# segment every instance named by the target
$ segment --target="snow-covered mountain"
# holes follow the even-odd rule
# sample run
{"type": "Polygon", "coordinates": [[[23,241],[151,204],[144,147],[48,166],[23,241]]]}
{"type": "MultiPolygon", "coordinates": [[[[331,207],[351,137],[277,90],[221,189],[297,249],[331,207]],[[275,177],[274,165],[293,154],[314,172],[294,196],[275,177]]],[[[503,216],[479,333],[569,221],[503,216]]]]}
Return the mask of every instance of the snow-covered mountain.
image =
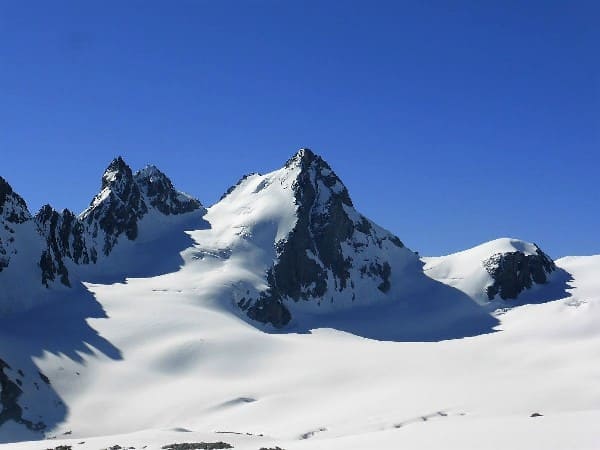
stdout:
{"type": "Polygon", "coordinates": [[[153,165],[134,173],[120,157],[111,162],[102,177],[101,190],[81,216],[45,206],[33,217],[22,199],[0,178],[1,262],[0,295],[0,442],[17,449],[55,448],[63,444],[78,448],[160,448],[174,442],[223,442],[240,449],[457,448],[594,448],[593,424],[600,418],[599,372],[594,356],[600,342],[600,286],[595,275],[600,268],[599,257],[572,257],[554,261],[537,246],[515,239],[499,239],[450,256],[421,258],[394,235],[358,213],[347,188],[323,158],[302,148],[280,170],[245,176],[208,210],[198,200],[175,190],[171,181],[153,165]],[[16,441],[57,437],[42,443],[16,441]]]}
{"type": "Polygon", "coordinates": [[[417,256],[403,245],[399,238],[370,221],[356,211],[345,186],[325,161],[308,149],[301,149],[283,168],[265,175],[254,174],[243,178],[210,212],[207,220],[219,223],[218,228],[236,230],[225,243],[229,249],[240,245],[240,241],[249,242],[266,250],[264,262],[260,268],[267,278],[260,283],[238,288],[240,292],[237,304],[251,319],[281,327],[289,323],[292,317],[289,309],[343,309],[351,306],[377,303],[393,297],[397,291],[395,284],[403,284],[403,272],[420,270],[417,256]]]}
{"type": "Polygon", "coordinates": [[[69,288],[72,284],[72,271],[78,277],[79,266],[99,263],[99,259],[107,258],[118,243],[137,240],[144,217],[153,217],[145,226],[155,231],[152,237],[157,238],[156,222],[166,222],[168,226],[162,226],[162,232],[169,232],[169,223],[173,225],[179,222],[179,217],[192,213],[203,215],[206,210],[197,199],[176,190],[168,177],[152,165],[134,173],[122,158],[118,157],[110,163],[102,177],[101,190],[94,198],[88,208],[78,216],[66,209],[59,213],[49,205],[44,205],[34,217],[30,213],[25,202],[4,179],[0,177],[0,218],[2,229],[0,237],[0,271],[4,270],[5,274],[0,274],[0,282],[3,288],[0,292],[0,311],[19,311],[32,306],[37,298],[45,296],[42,287],[48,288],[55,287],[57,282],[69,288]]]}

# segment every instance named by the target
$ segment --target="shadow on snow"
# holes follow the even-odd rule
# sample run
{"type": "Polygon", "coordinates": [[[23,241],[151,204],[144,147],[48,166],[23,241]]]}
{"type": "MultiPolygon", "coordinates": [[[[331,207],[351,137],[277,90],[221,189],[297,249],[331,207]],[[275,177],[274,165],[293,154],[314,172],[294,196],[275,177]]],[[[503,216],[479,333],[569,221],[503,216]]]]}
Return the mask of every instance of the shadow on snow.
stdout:
{"type": "Polygon", "coordinates": [[[84,356],[95,357],[102,355],[115,361],[122,360],[122,352],[90,326],[87,319],[101,319],[109,317],[92,292],[84,285],[82,281],[103,284],[124,283],[128,277],[151,277],[178,271],[184,263],[180,253],[195,243],[185,230],[206,228],[210,226],[205,220],[195,216],[169,228],[169,233],[160,233],[156,238],[142,243],[129,242],[126,252],[119,252],[119,246],[109,260],[97,265],[79,266],[73,277],[73,288],[48,290],[37,306],[24,312],[11,315],[0,320],[0,444],[27,440],[44,439],[44,432],[54,429],[68,416],[68,409],[46,375],[40,372],[34,360],[47,353],[67,358],[79,364],[85,364],[84,356]]]}

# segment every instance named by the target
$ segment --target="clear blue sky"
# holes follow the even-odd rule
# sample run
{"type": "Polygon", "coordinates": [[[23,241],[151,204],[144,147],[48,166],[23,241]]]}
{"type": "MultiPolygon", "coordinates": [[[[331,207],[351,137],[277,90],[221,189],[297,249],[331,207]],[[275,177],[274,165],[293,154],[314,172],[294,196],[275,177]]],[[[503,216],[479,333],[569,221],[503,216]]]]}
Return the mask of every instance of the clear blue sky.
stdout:
{"type": "Polygon", "coordinates": [[[359,210],[403,239],[407,245],[423,254],[445,254],[505,235],[537,242],[553,256],[600,253],[600,1],[415,1],[411,2],[273,1],[24,1],[0,0],[0,172],[36,211],[44,202],[81,212],[98,190],[102,171],[115,155],[121,154],[134,169],[152,162],[165,171],[178,187],[211,204],[245,172],[274,170],[300,147],[309,147],[326,158],[345,182],[359,210]]]}

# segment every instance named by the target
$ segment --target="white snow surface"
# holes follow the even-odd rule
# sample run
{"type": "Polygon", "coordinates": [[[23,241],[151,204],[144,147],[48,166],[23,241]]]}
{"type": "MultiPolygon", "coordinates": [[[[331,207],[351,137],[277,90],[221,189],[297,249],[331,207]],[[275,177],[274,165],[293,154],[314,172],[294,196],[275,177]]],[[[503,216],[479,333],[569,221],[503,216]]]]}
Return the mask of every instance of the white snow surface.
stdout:
{"type": "MultiPolygon", "coordinates": [[[[367,339],[333,329],[316,329],[307,334],[266,334],[206,300],[205,291],[222,275],[197,273],[196,282],[189,281],[194,269],[186,266],[179,272],[151,278],[128,279],[125,284],[88,285],[109,318],[87,319],[88,324],[118,351],[118,357],[104,345],[92,344],[79,353],[79,361],[61,352],[44,351],[33,360],[51,380],[53,388],[70,409],[66,418],[46,434],[56,440],[7,444],[0,448],[39,449],[66,443],[82,449],[97,449],[116,444],[154,449],[173,442],[224,441],[244,450],[278,445],[286,449],[437,449],[597,449],[600,442],[596,424],[600,418],[600,368],[597,361],[600,344],[600,283],[596,275],[600,269],[600,256],[563,258],[557,264],[574,276],[566,298],[548,303],[518,307],[499,315],[502,323],[497,332],[469,338],[430,342],[396,342],[367,339]],[[211,277],[210,283],[199,283],[202,278],[211,277]]],[[[6,426],[0,435],[2,440],[35,438],[15,426],[6,426]]],[[[2,336],[2,353],[17,351],[26,335],[9,341],[2,336]]]]}
{"type": "MultiPolygon", "coordinates": [[[[600,363],[600,256],[563,258],[556,263],[569,276],[550,302],[530,304],[492,312],[498,326],[478,333],[462,333],[463,327],[453,327],[454,334],[436,334],[436,326],[479,307],[479,290],[487,282],[480,262],[498,251],[536,251],[530,244],[504,238],[457,254],[438,258],[424,258],[426,275],[396,293],[398,300],[378,308],[367,304],[331,319],[315,319],[308,310],[303,318],[310,326],[275,332],[244,321],[233,303],[246,291],[265,288],[264,273],[276,256],[272,245],[294,228],[295,206],[290,202],[294,168],[266,174],[249,176],[230,195],[208,210],[206,227],[197,213],[155,227],[143,226],[140,241],[119,244],[114,257],[100,261],[101,275],[81,272],[82,285],[72,290],[55,291],[45,306],[0,321],[0,356],[12,365],[11,375],[22,367],[29,384],[39,370],[49,377],[51,385],[25,391],[21,403],[30,411],[43,409],[43,418],[50,427],[41,435],[10,422],[0,428],[0,449],[47,449],[66,443],[76,449],[97,449],[115,446],[155,449],[174,442],[225,441],[242,450],[278,446],[286,450],[409,449],[600,449],[600,363]]],[[[156,224],[150,214],[142,219],[156,224]]]]}

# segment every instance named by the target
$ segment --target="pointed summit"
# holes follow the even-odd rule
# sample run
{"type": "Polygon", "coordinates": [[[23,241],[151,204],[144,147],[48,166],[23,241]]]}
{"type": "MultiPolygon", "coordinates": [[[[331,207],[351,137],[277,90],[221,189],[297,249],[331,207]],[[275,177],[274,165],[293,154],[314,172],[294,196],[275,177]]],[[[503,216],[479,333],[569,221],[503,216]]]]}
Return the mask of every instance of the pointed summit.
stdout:
{"type": "Polygon", "coordinates": [[[152,208],[165,215],[176,215],[203,209],[199,201],[185,194],[176,191],[170,179],[155,166],[148,166],[134,174],[120,155],[109,164],[102,177],[101,191],[95,196],[90,205],[79,217],[86,223],[94,239],[100,239],[103,243],[102,253],[108,255],[123,233],[130,241],[136,239],[138,235],[138,223],[152,208]]]}
{"type": "Polygon", "coordinates": [[[286,162],[285,167],[289,167],[298,166],[302,168],[307,168],[314,162],[318,159],[319,160],[323,161],[321,157],[315,154],[311,149],[307,148],[301,148],[286,162]]]}
{"type": "Polygon", "coordinates": [[[104,172],[102,178],[102,189],[111,186],[116,187],[125,184],[134,177],[131,169],[125,162],[121,156],[116,157],[118,158],[113,159],[104,172]]]}
{"type": "Polygon", "coordinates": [[[109,164],[102,177],[101,192],[95,196],[90,205],[79,217],[91,228],[93,237],[97,238],[100,234],[104,234],[103,253],[108,255],[116,243],[119,236],[124,233],[130,240],[136,239],[138,233],[137,221],[149,210],[144,202],[139,188],[135,182],[130,168],[121,157],[117,157],[109,164]]]}
{"type": "Polygon", "coordinates": [[[200,201],[186,194],[176,191],[170,179],[154,165],[150,165],[135,173],[134,178],[136,182],[147,199],[150,205],[166,215],[177,214],[181,214],[203,208],[200,201]]]}
{"type": "Polygon", "coordinates": [[[286,168],[296,167],[300,169],[297,179],[296,190],[296,200],[303,203],[316,201],[323,207],[325,203],[331,202],[331,200],[336,200],[350,207],[354,207],[347,189],[341,180],[323,158],[307,148],[302,148],[291,158],[286,163],[286,168]]]}
{"type": "Polygon", "coordinates": [[[324,159],[309,149],[303,148],[287,161],[283,170],[266,175],[259,185],[290,186],[293,195],[292,200],[296,206],[294,225],[285,238],[275,243],[277,260],[268,271],[266,277],[269,288],[254,301],[245,301],[241,306],[251,319],[279,327],[286,325],[292,318],[290,307],[299,302],[310,301],[320,305],[323,301],[340,306],[354,302],[358,287],[354,280],[363,280],[361,290],[367,289],[370,298],[384,297],[391,289],[392,264],[388,261],[390,255],[400,254],[403,260],[416,260],[415,255],[404,247],[399,238],[374,224],[356,211],[347,189],[343,183],[324,159]],[[278,183],[273,183],[273,178],[280,178],[278,183]]]}
{"type": "Polygon", "coordinates": [[[0,177],[0,220],[5,220],[12,223],[21,223],[31,218],[31,215],[27,207],[25,200],[13,190],[9,183],[2,177],[0,177]]]}

